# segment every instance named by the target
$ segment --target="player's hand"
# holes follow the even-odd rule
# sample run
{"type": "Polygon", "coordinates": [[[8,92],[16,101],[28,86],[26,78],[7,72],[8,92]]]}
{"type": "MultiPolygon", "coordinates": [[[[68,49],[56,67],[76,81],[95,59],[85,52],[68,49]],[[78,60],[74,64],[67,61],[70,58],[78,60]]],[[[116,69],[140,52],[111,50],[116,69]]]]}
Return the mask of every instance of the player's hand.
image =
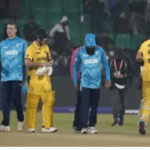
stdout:
{"type": "Polygon", "coordinates": [[[40,64],[40,67],[47,67],[48,65],[47,61],[46,63],[44,63],[40,64]]]}
{"type": "Polygon", "coordinates": [[[111,86],[111,82],[107,80],[105,82],[105,86],[106,88],[110,88],[111,86]]]}
{"type": "Polygon", "coordinates": [[[47,66],[52,66],[54,63],[53,59],[52,61],[51,59],[47,64],[49,65],[47,66]]]}

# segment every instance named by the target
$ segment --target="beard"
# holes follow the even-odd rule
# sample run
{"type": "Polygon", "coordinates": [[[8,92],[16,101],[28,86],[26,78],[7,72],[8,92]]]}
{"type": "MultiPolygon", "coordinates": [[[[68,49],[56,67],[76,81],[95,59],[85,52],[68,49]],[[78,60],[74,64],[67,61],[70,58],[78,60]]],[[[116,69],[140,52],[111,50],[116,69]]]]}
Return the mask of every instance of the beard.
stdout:
{"type": "Polygon", "coordinates": [[[92,55],[93,55],[95,51],[95,47],[87,47],[86,45],[86,48],[87,54],[92,55]]]}

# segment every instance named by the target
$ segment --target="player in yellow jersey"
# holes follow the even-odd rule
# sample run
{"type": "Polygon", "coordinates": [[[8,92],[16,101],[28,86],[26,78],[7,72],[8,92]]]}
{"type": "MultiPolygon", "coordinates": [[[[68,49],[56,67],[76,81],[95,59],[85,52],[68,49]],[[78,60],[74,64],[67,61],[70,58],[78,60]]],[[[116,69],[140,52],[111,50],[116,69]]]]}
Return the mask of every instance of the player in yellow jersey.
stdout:
{"type": "Polygon", "coordinates": [[[45,67],[52,66],[53,62],[51,58],[51,56],[50,51],[46,43],[44,42],[47,37],[47,34],[45,29],[38,29],[35,34],[35,39],[36,39],[28,48],[26,52],[25,59],[25,64],[27,68],[27,74],[28,76],[27,81],[28,93],[26,105],[26,116],[25,129],[29,131],[30,132],[35,132],[36,117],[36,113],[39,101],[41,99],[43,104],[42,109],[42,120],[43,118],[42,132],[56,132],[57,128],[52,127],[53,113],[53,107],[55,99],[55,92],[53,91],[52,90],[50,78],[46,72],[38,77],[37,73],[37,69],[40,67],[45,67]]]}
{"type": "Polygon", "coordinates": [[[142,68],[142,93],[143,99],[141,103],[140,114],[139,126],[139,130],[140,134],[144,135],[145,133],[146,135],[146,129],[145,129],[148,122],[148,120],[150,113],[150,40],[146,40],[148,41],[143,42],[138,52],[137,51],[136,59],[139,63],[143,63],[144,64],[142,68]]]}

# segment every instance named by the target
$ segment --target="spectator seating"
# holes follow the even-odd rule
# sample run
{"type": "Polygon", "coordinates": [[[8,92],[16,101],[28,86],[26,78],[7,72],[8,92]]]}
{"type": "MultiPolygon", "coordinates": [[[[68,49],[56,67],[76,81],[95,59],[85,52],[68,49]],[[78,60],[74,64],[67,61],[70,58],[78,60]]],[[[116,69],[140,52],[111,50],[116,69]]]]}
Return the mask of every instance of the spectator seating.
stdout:
{"type": "Polygon", "coordinates": [[[139,35],[134,35],[132,36],[131,45],[131,49],[133,49],[133,50],[138,48],[141,44],[146,38],[146,35],[144,34],[137,34],[139,35]]]}
{"type": "Polygon", "coordinates": [[[130,48],[131,42],[130,44],[131,39],[131,35],[129,34],[117,34],[115,40],[115,45],[118,47],[130,49],[130,48]]]}

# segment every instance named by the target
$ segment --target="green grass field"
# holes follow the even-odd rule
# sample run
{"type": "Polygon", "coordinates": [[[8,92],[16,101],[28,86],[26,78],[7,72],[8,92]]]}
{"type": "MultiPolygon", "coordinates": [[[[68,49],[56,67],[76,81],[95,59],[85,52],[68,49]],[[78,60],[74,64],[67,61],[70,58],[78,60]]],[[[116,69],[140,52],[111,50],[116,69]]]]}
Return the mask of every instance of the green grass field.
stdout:
{"type": "MultiPolygon", "coordinates": [[[[16,114],[13,110],[13,112],[11,112],[11,121],[10,125],[11,129],[11,133],[7,133],[1,132],[0,135],[0,146],[7,146],[5,145],[12,146],[150,146],[150,127],[147,127],[147,133],[144,137],[138,133],[137,123],[138,119],[138,115],[126,115],[125,117],[125,121],[124,126],[118,126],[112,127],[111,125],[113,121],[112,116],[112,115],[103,114],[99,114],[98,116],[98,120],[96,128],[98,129],[99,133],[100,134],[94,135],[87,135],[75,134],[72,130],[72,128],[73,114],[64,114],[66,113],[59,114],[55,113],[54,116],[54,126],[58,128],[58,132],[56,133],[41,133],[40,128],[41,130],[41,125],[42,121],[41,114],[39,111],[37,114],[37,118],[36,133],[26,133],[25,131],[21,132],[17,132],[17,123],[16,114]],[[6,144],[5,138],[7,138],[7,142],[6,144]]],[[[0,114],[0,120],[2,120],[2,114],[0,114]]]]}

